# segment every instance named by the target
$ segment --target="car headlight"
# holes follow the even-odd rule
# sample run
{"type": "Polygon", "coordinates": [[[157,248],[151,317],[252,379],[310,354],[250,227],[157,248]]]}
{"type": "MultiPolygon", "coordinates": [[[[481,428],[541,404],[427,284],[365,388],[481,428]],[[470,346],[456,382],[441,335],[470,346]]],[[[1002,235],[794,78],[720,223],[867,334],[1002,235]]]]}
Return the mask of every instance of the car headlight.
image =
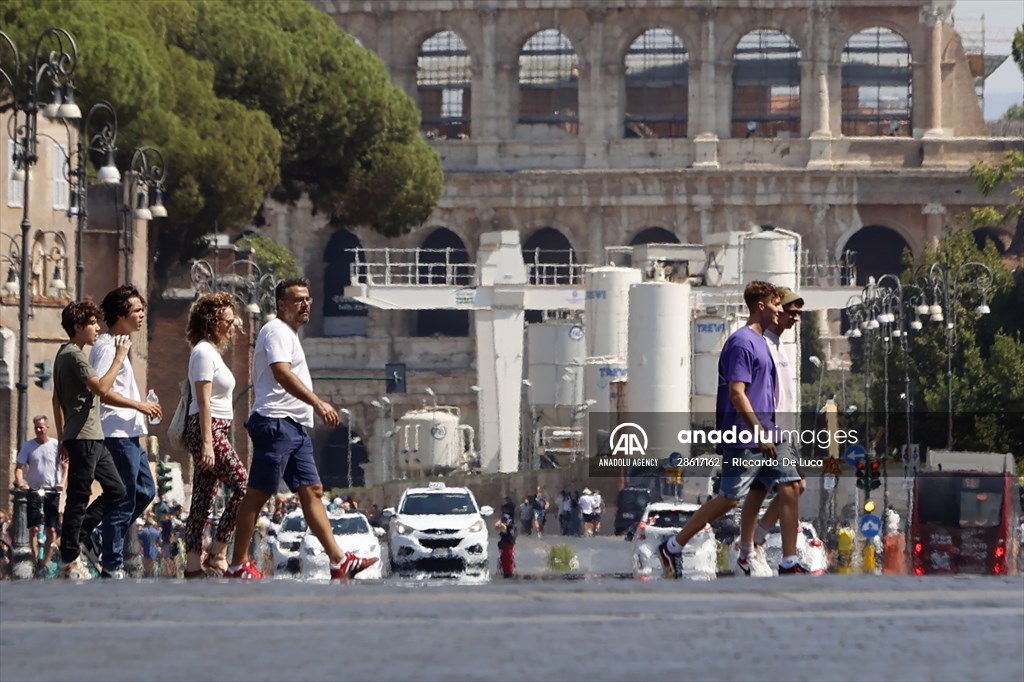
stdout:
{"type": "Polygon", "coordinates": [[[468,528],[468,532],[473,533],[479,532],[484,529],[484,525],[482,520],[477,520],[468,528]]]}
{"type": "Polygon", "coordinates": [[[408,535],[413,533],[414,529],[403,524],[399,522],[395,524],[395,529],[398,534],[403,535],[408,535]]]}
{"type": "Polygon", "coordinates": [[[309,556],[317,556],[324,553],[324,551],[322,548],[314,547],[306,547],[306,554],[309,556]]]}

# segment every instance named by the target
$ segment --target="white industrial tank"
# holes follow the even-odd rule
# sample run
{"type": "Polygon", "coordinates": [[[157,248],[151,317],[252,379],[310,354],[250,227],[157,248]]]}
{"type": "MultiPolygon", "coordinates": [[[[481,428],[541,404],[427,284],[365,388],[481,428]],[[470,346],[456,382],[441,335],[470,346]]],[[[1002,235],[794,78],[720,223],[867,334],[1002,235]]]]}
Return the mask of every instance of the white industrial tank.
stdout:
{"type": "Polygon", "coordinates": [[[628,344],[629,290],[630,286],[641,282],[642,274],[640,270],[633,268],[611,267],[598,267],[587,270],[585,276],[586,287],[585,318],[587,328],[586,345],[586,353],[588,357],[626,358],[628,344]]]}
{"type": "Polygon", "coordinates": [[[741,262],[742,287],[754,280],[766,281],[777,286],[785,286],[796,290],[798,283],[799,237],[785,231],[767,230],[747,234],[742,237],[741,262]]]}
{"type": "Polygon", "coordinates": [[[565,406],[574,406],[582,403],[583,387],[583,365],[585,354],[585,332],[582,324],[564,321],[554,321],[528,325],[526,329],[527,349],[527,374],[530,384],[527,391],[528,399],[533,407],[540,410],[565,406]]]}
{"type": "Polygon", "coordinates": [[[399,468],[406,471],[429,473],[451,471],[459,466],[466,451],[459,416],[446,408],[427,408],[408,412],[397,420],[396,430],[398,463],[399,468]]]}
{"type": "Polygon", "coordinates": [[[630,290],[629,344],[627,365],[629,378],[626,391],[626,405],[635,422],[640,421],[650,444],[643,453],[644,457],[663,459],[680,450],[676,435],[680,429],[686,429],[690,427],[691,389],[691,315],[689,283],[654,281],[633,285],[630,290]],[[651,413],[661,413],[657,418],[651,413]]]}
{"type": "Polygon", "coordinates": [[[625,358],[612,362],[605,359],[588,359],[584,367],[584,400],[588,402],[591,400],[595,401],[589,408],[589,413],[597,413],[614,412],[618,410],[617,400],[619,387],[624,387],[628,376],[627,364],[625,358]]]}
{"type": "Polygon", "coordinates": [[[693,325],[693,389],[694,395],[717,395],[718,376],[717,366],[721,350],[730,332],[727,320],[722,317],[703,316],[694,320],[693,325]]]}
{"type": "Polygon", "coordinates": [[[627,407],[630,412],[661,412],[684,413],[689,410],[691,389],[691,353],[690,284],[676,283],[654,281],[632,285],[629,295],[630,314],[628,326],[629,330],[627,407]]]}

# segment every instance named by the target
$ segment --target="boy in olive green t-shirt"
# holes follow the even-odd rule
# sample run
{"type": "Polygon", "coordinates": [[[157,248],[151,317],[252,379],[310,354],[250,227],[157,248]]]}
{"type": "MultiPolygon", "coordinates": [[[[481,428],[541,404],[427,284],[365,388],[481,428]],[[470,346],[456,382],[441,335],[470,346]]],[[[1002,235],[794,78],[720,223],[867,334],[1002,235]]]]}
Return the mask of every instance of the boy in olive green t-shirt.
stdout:
{"type": "Polygon", "coordinates": [[[62,312],[61,323],[70,340],[57,351],[53,366],[53,403],[55,434],[60,443],[61,457],[68,461],[67,489],[60,545],[61,577],[70,577],[71,568],[81,552],[80,545],[91,542],[91,534],[104,516],[125,494],[125,489],[112,458],[104,443],[99,411],[101,398],[111,390],[119,369],[131,346],[128,336],[115,338],[116,354],[112,365],[102,378],[96,376],[82,349],[94,343],[100,331],[98,320],[100,310],[91,302],[77,302],[67,305],[62,312]],[[96,500],[89,504],[93,480],[100,482],[103,492],[96,500]]]}

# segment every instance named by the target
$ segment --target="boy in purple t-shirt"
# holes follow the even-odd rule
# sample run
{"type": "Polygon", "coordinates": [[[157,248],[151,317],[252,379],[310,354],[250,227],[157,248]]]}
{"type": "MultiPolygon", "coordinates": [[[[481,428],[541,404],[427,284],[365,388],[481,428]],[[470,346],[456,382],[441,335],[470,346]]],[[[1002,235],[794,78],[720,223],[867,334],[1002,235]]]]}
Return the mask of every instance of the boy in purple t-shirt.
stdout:
{"type": "Polygon", "coordinates": [[[763,335],[766,327],[777,322],[781,310],[779,294],[773,284],[752,280],[744,290],[744,299],[749,311],[747,325],[730,336],[723,348],[719,363],[719,380],[716,411],[716,428],[721,436],[722,476],[719,495],[705,503],[690,519],[678,534],[659,546],[659,553],[669,578],[682,577],[682,549],[696,533],[737,506],[756,479],[769,489],[775,488],[779,498],[784,560],[779,573],[801,572],[796,557],[796,538],[798,493],[797,484],[782,472],[776,461],[776,450],[772,440],[775,434],[775,402],[777,375],[773,359],[763,335]]]}

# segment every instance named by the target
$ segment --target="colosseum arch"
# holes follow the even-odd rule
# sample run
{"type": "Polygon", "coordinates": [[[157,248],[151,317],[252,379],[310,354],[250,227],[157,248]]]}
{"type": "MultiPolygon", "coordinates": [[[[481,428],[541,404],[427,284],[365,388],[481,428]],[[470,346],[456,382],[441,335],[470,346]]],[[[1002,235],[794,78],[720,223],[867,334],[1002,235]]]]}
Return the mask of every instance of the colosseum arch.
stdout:
{"type": "Polygon", "coordinates": [[[867,225],[854,232],[838,252],[854,251],[853,261],[856,269],[856,284],[862,286],[867,284],[869,277],[879,278],[884,274],[900,274],[904,271],[903,257],[904,249],[911,249],[910,244],[896,229],[882,225],[867,225]]]}
{"type": "MultiPolygon", "coordinates": [[[[468,286],[472,284],[472,278],[468,267],[463,267],[470,263],[469,254],[462,239],[448,228],[440,227],[431,232],[424,240],[418,253],[419,265],[417,281],[422,283],[439,285],[448,282],[460,286],[468,286]]],[[[461,310],[438,310],[417,310],[416,317],[415,336],[431,336],[464,337],[469,335],[469,312],[461,310]]]]}
{"type": "Polygon", "coordinates": [[[450,29],[434,33],[421,44],[417,60],[417,99],[421,112],[421,129],[428,139],[464,139],[470,137],[471,107],[471,64],[470,55],[465,42],[459,34],[450,29]]]}
{"type": "Polygon", "coordinates": [[[544,29],[532,35],[524,44],[518,57],[519,69],[519,124],[556,126],[573,135],[579,134],[579,105],[578,98],[579,62],[573,43],[558,29],[544,29]]]}
{"type": "Polygon", "coordinates": [[[324,252],[323,302],[324,336],[363,336],[367,334],[368,320],[368,309],[366,305],[344,296],[344,289],[351,283],[351,264],[355,261],[356,251],[363,247],[357,236],[348,230],[339,230],[332,235],[324,252]]]}
{"type": "Polygon", "coordinates": [[[682,40],[671,29],[659,27],[647,29],[632,41],[624,58],[625,94],[624,137],[687,137],[689,67],[688,52],[682,40]]]}
{"type": "MultiPolygon", "coordinates": [[[[579,262],[570,241],[557,229],[550,227],[544,227],[535,231],[522,245],[523,258],[527,269],[528,281],[532,284],[550,285],[575,283],[570,266],[579,262]]],[[[525,319],[527,323],[541,322],[544,315],[538,310],[527,310],[525,319]]]]}
{"type": "Polygon", "coordinates": [[[911,118],[913,85],[912,74],[912,56],[909,44],[900,33],[882,26],[875,26],[862,30],[851,36],[844,45],[842,56],[841,127],[843,136],[912,136],[911,118]]]}
{"type": "Polygon", "coordinates": [[[647,244],[679,244],[680,240],[674,233],[664,228],[656,226],[652,226],[644,229],[637,233],[629,242],[629,246],[637,246],[647,244]]]}
{"type": "Polygon", "coordinates": [[[749,32],[739,39],[734,52],[731,137],[795,137],[800,135],[801,115],[800,87],[801,79],[801,49],[787,33],[774,29],[761,28],[749,32]]]}

